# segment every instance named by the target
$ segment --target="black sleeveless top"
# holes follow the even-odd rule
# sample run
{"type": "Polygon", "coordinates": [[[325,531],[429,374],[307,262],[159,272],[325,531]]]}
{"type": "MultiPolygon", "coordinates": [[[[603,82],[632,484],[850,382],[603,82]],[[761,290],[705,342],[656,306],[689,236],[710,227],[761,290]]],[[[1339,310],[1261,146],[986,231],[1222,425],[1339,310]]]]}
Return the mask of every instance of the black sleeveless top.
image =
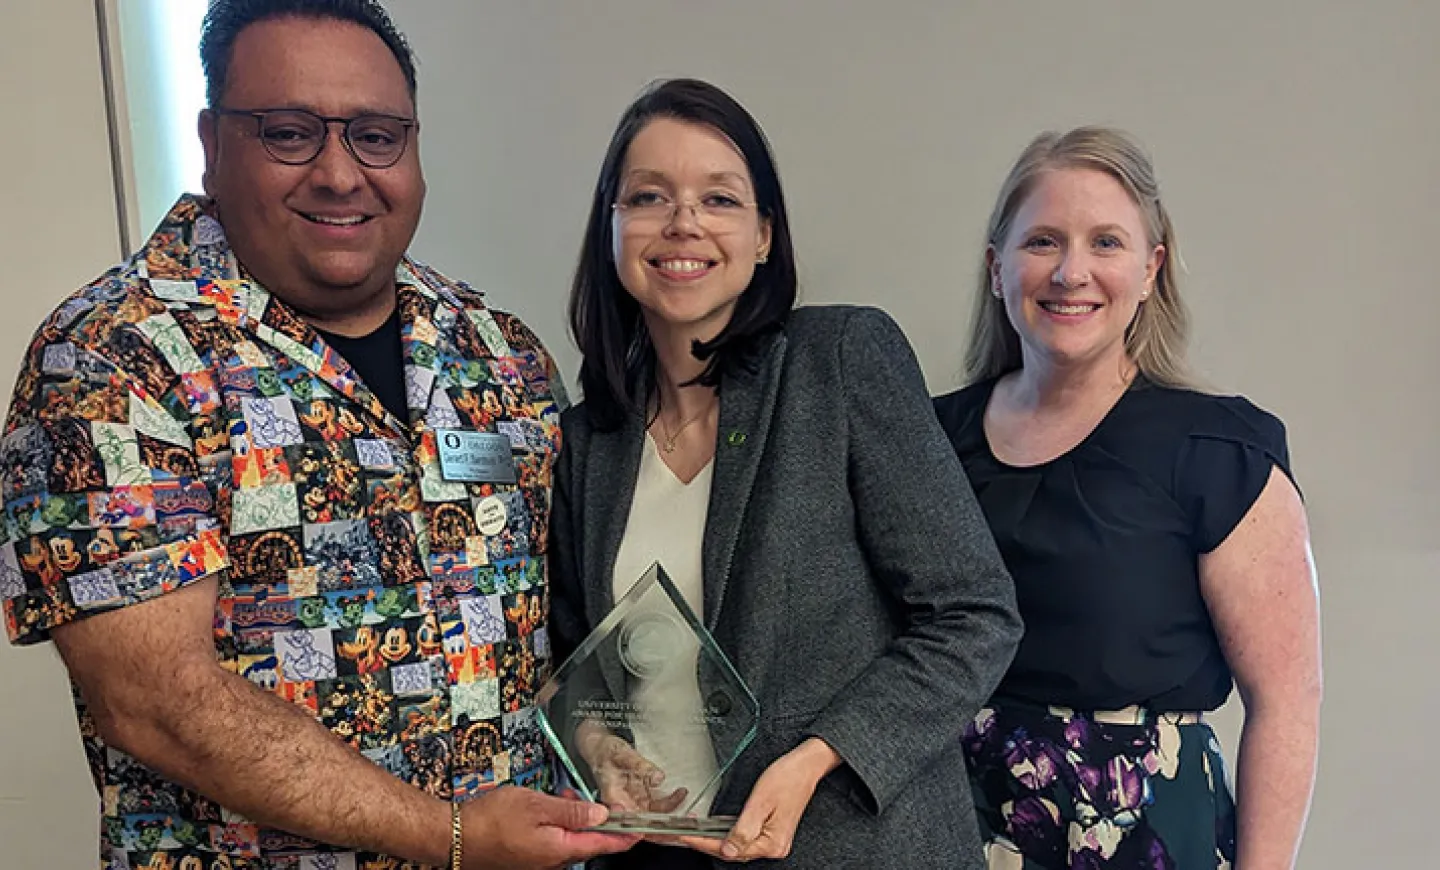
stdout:
{"type": "Polygon", "coordinates": [[[1013,579],[1027,632],[996,696],[1087,710],[1112,710],[1138,704],[1159,711],[1213,710],[1225,702],[1233,682],[1200,592],[1197,557],[1218,547],[1257,499],[1275,466],[1290,475],[1284,424],[1245,399],[1160,387],[1138,378],[1088,437],[1068,453],[1040,466],[1014,467],[1000,462],[990,450],[981,421],[996,381],[982,382],[934,400],[936,411],[967,473],[1013,579]]]}

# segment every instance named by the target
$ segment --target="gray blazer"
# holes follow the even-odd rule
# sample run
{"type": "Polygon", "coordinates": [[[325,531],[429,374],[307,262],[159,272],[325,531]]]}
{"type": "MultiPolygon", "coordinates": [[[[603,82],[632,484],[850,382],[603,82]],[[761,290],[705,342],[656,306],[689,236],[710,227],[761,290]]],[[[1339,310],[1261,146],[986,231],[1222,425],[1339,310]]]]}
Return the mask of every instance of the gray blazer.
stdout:
{"type": "MultiPolygon", "coordinates": [[[[791,857],[773,867],[977,868],[984,865],[961,747],[961,731],[989,696],[1010,662],[1021,633],[1013,587],[952,447],[937,423],[913,351],[895,322],[875,308],[812,307],[793,311],[784,330],[771,338],[756,372],[728,377],[721,383],[718,435],[703,547],[704,622],[761,702],[760,736],[738,761],[713,803],[715,813],[738,813],[756,780],[770,763],[811,735],[823,738],[846,762],[821,782],[799,827],[791,857]]],[[[615,432],[594,430],[583,403],[566,412],[553,495],[551,545],[551,637],[559,663],[612,607],[612,571],[626,525],[645,437],[645,421],[637,413],[615,432]]],[[[625,867],[640,863],[620,856],[598,866],[625,867]]]]}

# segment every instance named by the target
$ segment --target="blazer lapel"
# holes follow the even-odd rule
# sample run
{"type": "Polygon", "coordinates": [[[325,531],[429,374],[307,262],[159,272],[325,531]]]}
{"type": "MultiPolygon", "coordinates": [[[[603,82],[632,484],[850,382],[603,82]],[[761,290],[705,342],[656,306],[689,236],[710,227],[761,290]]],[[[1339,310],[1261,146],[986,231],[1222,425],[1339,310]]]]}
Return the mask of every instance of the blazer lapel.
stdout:
{"type": "Polygon", "coordinates": [[[585,492],[590,494],[584,507],[585,549],[581,566],[589,624],[593,626],[599,623],[613,607],[613,572],[633,501],[645,437],[645,422],[642,413],[628,416],[620,430],[592,433],[586,467],[585,492]]]}
{"type": "MultiPolygon", "coordinates": [[[[705,625],[712,631],[717,624],[749,498],[764,450],[778,393],[786,343],[782,332],[773,337],[756,370],[726,377],[721,384],[719,424],[702,553],[705,625]]],[[[592,627],[600,622],[614,605],[613,572],[633,500],[646,433],[643,414],[632,414],[617,431],[592,433],[586,465],[584,521],[585,535],[582,569],[588,622],[592,627]]]]}
{"type": "Polygon", "coordinates": [[[786,347],[784,332],[775,334],[755,371],[739,373],[722,379],[718,431],[702,555],[705,607],[704,621],[708,629],[714,631],[722,607],[738,542],[756,475],[764,453],[779,389],[786,347]]]}

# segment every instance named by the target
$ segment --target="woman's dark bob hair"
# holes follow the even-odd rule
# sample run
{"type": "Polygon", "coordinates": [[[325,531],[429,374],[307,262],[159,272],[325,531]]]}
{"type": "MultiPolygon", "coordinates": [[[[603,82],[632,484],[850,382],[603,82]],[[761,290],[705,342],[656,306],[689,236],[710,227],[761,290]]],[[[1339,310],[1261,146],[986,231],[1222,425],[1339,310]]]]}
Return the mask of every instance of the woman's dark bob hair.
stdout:
{"type": "Polygon", "coordinates": [[[797,274],[787,215],[775,163],[762,129],[742,106],[716,86],[695,79],[671,79],[651,84],[622,115],[604,158],[595,190],[569,302],[570,329],[583,358],[579,379],[591,420],[599,430],[618,428],[627,415],[644,411],[655,389],[655,353],[639,307],[621,283],[613,256],[612,207],[616,200],[628,150],[636,135],[654,118],[668,118],[713,128],[728,138],[743,156],[754,185],[758,214],[770,222],[771,242],[767,263],[757,264],[752,280],[737,301],[731,320],[711,341],[693,343],[693,354],[708,364],[696,382],[717,387],[725,374],[751,366],[761,338],[782,328],[796,297],[797,274]]]}

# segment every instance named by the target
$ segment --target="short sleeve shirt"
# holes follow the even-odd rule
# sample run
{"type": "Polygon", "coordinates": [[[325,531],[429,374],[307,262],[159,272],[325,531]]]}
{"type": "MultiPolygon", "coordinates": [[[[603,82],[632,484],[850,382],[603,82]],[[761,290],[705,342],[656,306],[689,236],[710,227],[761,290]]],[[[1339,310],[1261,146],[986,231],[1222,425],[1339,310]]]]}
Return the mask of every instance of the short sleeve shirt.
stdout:
{"type": "MultiPolygon", "coordinates": [[[[370,761],[433,795],[463,799],[507,782],[549,788],[552,775],[534,713],[534,696],[549,666],[544,560],[551,474],[563,393],[549,356],[520,321],[486,307],[480,294],[411,260],[402,262],[396,279],[408,419],[397,419],[310,326],[237,267],[209,201],[186,196],[177,203],[141,252],[65,301],[38,330],[27,352],[0,446],[0,598],[11,642],[35,644],[65,623],[137,604],[213,575],[220,584],[213,639],[222,666],[305,709],[370,761]],[[477,472],[442,468],[440,438],[450,431],[481,433],[511,459],[477,472]]],[[[384,856],[355,854],[258,826],[159,776],[103,742],[77,699],[85,747],[102,801],[102,859],[115,868],[406,867],[384,856]]]]}
{"type": "Polygon", "coordinates": [[[1290,474],[1285,432],[1281,421],[1239,396],[1220,396],[1156,385],[1139,378],[1089,435],[1071,451],[1049,462],[1029,467],[1009,466],[995,457],[984,434],[983,418],[995,381],[986,381],[936,400],[936,410],[962,462],[1014,581],[1026,632],[997,696],[1085,710],[1111,710],[1140,705],[1159,711],[1211,710],[1224,703],[1233,682],[1200,589],[1199,558],[1219,546],[1250,509],[1276,467],[1290,474]]]}

